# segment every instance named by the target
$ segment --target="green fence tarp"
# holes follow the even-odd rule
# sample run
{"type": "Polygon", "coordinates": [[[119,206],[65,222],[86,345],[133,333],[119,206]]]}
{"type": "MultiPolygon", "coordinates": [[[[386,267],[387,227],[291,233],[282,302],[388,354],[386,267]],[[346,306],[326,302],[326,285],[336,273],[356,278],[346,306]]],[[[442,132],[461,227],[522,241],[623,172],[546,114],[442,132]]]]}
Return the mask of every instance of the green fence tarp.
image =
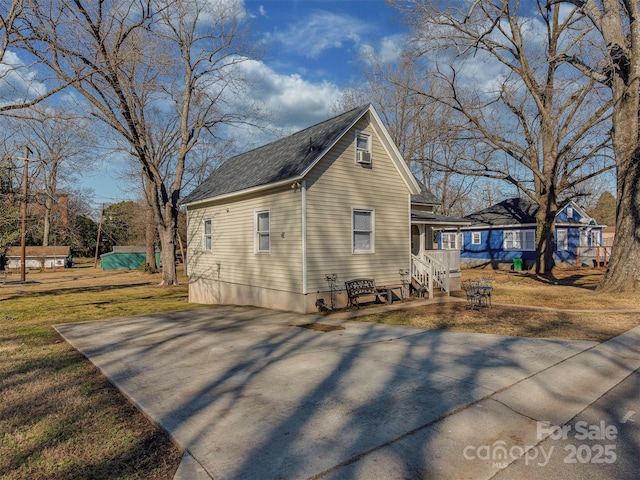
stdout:
{"type": "MultiPolygon", "coordinates": [[[[142,264],[146,262],[146,254],[143,252],[109,252],[101,256],[100,265],[103,270],[134,270],[139,268],[142,264]]],[[[156,253],[156,263],[160,264],[160,253],[156,253]]]]}

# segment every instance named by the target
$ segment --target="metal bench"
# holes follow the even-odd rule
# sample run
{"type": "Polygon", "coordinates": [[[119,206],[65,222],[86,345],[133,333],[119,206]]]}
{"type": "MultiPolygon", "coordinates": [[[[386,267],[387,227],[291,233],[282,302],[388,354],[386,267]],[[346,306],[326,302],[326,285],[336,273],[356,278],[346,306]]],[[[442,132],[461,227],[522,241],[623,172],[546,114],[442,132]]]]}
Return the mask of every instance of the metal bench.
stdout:
{"type": "Polygon", "coordinates": [[[375,296],[376,303],[381,303],[379,295],[388,293],[386,289],[379,289],[377,288],[373,279],[353,279],[355,280],[346,281],[345,286],[348,298],[348,306],[354,306],[359,309],[359,305],[358,298],[365,296],[375,296]]]}

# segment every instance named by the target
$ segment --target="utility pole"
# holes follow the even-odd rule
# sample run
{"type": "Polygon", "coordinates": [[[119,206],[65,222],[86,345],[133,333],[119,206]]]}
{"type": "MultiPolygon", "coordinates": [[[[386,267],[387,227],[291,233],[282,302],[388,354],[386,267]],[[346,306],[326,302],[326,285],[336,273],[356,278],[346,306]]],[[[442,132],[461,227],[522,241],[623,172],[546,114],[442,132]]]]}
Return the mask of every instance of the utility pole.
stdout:
{"type": "Polygon", "coordinates": [[[99,245],[101,233],[101,226],[103,221],[104,211],[104,204],[102,204],[101,209],[100,219],[98,228],[96,244],[95,255],[94,264],[94,268],[97,268],[98,262],[99,245]]]}
{"type": "Polygon", "coordinates": [[[20,269],[21,277],[21,282],[26,282],[26,226],[27,204],[27,197],[28,191],[27,187],[28,177],[28,167],[29,153],[33,153],[28,146],[25,146],[24,155],[24,161],[23,174],[22,187],[21,210],[21,271],[20,269]]]}

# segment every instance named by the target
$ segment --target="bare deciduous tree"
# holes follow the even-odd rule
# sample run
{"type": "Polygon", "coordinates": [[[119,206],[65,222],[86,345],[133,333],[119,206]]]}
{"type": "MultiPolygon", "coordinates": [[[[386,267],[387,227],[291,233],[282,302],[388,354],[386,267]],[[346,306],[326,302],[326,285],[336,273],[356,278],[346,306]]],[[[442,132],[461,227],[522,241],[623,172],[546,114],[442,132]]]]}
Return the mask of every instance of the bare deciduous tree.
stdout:
{"type": "Polygon", "coordinates": [[[153,212],[162,247],[162,285],[178,284],[174,258],[179,202],[188,155],[203,133],[215,135],[221,125],[244,121],[245,116],[225,107],[227,91],[236,85],[234,65],[246,59],[238,2],[212,2],[205,0],[98,0],[94,1],[72,0],[51,1],[44,7],[41,2],[24,0],[28,5],[20,45],[56,73],[62,82],[67,82],[91,104],[93,114],[124,140],[130,153],[137,159],[147,186],[146,197],[153,212]],[[159,145],[153,130],[159,127],[149,119],[157,113],[167,131],[168,144],[159,145]]]}
{"type": "Polygon", "coordinates": [[[29,145],[32,152],[31,164],[36,176],[29,187],[31,191],[41,193],[37,199],[41,202],[44,212],[43,217],[42,246],[49,246],[53,216],[60,186],[68,187],[81,176],[83,171],[91,167],[94,157],[89,154],[90,136],[91,129],[88,121],[72,111],[45,106],[41,104],[21,112],[19,116],[14,116],[5,123],[5,127],[15,131],[11,141],[19,145],[29,145]]]}
{"type": "Polygon", "coordinates": [[[68,82],[60,82],[53,78],[46,78],[42,74],[36,78],[34,74],[38,67],[37,62],[26,64],[13,54],[12,49],[21,37],[20,31],[27,11],[24,7],[25,0],[7,0],[0,3],[0,113],[32,107],[69,86],[68,82]]]}
{"type": "Polygon", "coordinates": [[[554,266],[554,224],[556,212],[574,196],[576,186],[614,167],[607,153],[609,145],[608,124],[611,105],[609,96],[599,88],[596,80],[579,75],[568,65],[568,58],[587,49],[589,29],[579,14],[562,12],[557,6],[548,9],[542,0],[537,2],[537,15],[532,16],[520,2],[497,2],[486,0],[446,3],[416,0],[409,2],[392,2],[409,10],[413,33],[413,62],[426,62],[427,81],[440,85],[437,96],[425,89],[415,91],[446,107],[465,120],[458,127],[458,133],[479,146],[475,156],[468,156],[464,168],[454,168],[459,173],[502,180],[516,187],[538,205],[536,245],[537,255],[536,273],[548,273],[554,266]]]}
{"type": "Polygon", "coordinates": [[[617,183],[616,234],[613,246],[613,254],[600,289],[607,291],[638,291],[640,287],[640,182],[640,123],[639,118],[640,102],[640,6],[637,1],[627,0],[552,0],[548,4],[570,3],[589,19],[601,36],[606,50],[607,63],[603,66],[584,57],[572,56],[567,59],[583,73],[609,87],[613,96],[612,139],[617,171],[617,183]]]}

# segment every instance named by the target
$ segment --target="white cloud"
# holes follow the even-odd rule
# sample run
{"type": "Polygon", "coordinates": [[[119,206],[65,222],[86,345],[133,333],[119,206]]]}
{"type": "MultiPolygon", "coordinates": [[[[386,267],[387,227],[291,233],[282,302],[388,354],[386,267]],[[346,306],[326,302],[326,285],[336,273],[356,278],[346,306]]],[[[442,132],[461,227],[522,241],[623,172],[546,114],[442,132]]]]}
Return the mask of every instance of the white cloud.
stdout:
{"type": "Polygon", "coordinates": [[[366,32],[369,28],[365,22],[350,16],[342,16],[331,12],[322,11],[311,14],[307,19],[289,27],[286,31],[274,33],[271,38],[280,43],[288,50],[309,58],[316,58],[327,49],[336,48],[341,48],[348,42],[358,45],[362,34],[366,32]]]}
{"type": "Polygon", "coordinates": [[[258,10],[260,15],[267,18],[267,14],[264,5],[260,5],[258,10]]]}
{"type": "Polygon", "coordinates": [[[11,51],[6,51],[0,67],[0,104],[5,105],[36,98],[39,96],[44,95],[47,91],[46,85],[36,79],[37,73],[32,67],[27,65],[20,59],[18,55],[11,51]]]}
{"type": "Polygon", "coordinates": [[[198,15],[198,23],[201,25],[214,25],[223,24],[232,21],[239,21],[251,17],[246,10],[243,0],[203,0],[190,3],[177,4],[175,9],[169,12],[174,22],[178,22],[179,17],[185,15],[191,22],[196,14],[198,15]]]}
{"type": "Polygon", "coordinates": [[[240,73],[248,79],[250,84],[248,101],[256,103],[265,111],[269,113],[272,119],[271,125],[275,129],[287,133],[307,127],[332,116],[331,106],[341,97],[341,90],[333,83],[326,81],[322,81],[315,83],[306,80],[297,74],[280,74],[260,61],[248,60],[237,65],[240,73]]]}
{"type": "Polygon", "coordinates": [[[383,64],[389,64],[396,63],[401,57],[404,45],[406,41],[405,36],[401,34],[397,34],[391,36],[383,37],[377,46],[366,44],[362,44],[360,48],[360,54],[366,58],[373,60],[377,63],[383,64]]]}

